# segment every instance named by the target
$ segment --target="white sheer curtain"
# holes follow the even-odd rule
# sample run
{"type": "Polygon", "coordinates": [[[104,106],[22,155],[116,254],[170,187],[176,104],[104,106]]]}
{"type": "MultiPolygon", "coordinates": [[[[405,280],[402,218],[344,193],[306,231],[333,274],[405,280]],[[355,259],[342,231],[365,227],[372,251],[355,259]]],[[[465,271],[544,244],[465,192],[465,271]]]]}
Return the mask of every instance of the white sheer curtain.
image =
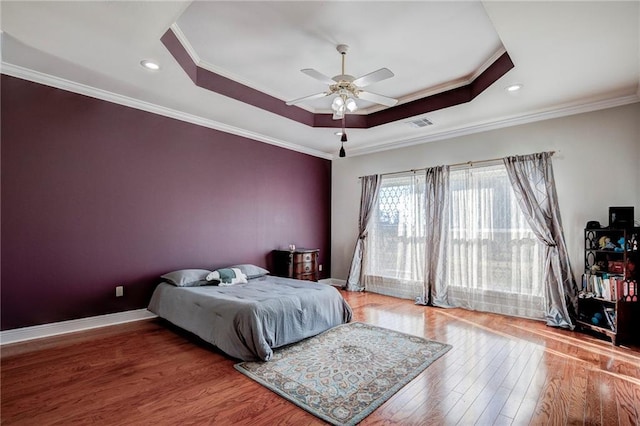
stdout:
{"type": "Polygon", "coordinates": [[[517,316],[541,319],[545,317],[545,296],[543,282],[543,246],[536,237],[522,213],[513,192],[504,164],[452,170],[445,175],[427,177],[427,172],[382,177],[378,199],[371,213],[363,280],[368,291],[424,302],[429,295],[432,304],[445,307],[453,306],[517,316]],[[439,229],[441,233],[435,238],[434,232],[439,229]]]}
{"type": "Polygon", "coordinates": [[[449,227],[446,237],[446,263],[445,281],[447,285],[447,297],[449,305],[490,312],[533,318],[544,318],[544,292],[542,272],[543,249],[520,210],[503,164],[498,165],[452,171],[450,177],[449,227]]]}
{"type": "Polygon", "coordinates": [[[408,299],[412,299],[424,293],[425,247],[425,174],[410,173],[403,175],[383,176],[377,202],[372,212],[367,245],[367,258],[364,271],[364,281],[367,291],[408,299]]]}

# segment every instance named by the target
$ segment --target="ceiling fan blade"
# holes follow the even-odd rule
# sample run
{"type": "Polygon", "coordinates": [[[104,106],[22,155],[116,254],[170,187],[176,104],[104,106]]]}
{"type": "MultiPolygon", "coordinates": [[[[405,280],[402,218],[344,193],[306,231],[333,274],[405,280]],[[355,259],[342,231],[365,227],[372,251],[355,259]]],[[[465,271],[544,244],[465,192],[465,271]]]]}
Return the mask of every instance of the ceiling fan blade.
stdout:
{"type": "Polygon", "coordinates": [[[359,98],[365,100],[380,104],[391,107],[397,104],[398,100],[396,99],[373,93],[364,91],[361,91],[358,95],[359,98]]]}
{"type": "Polygon", "coordinates": [[[359,87],[364,87],[374,83],[380,81],[390,78],[394,76],[393,72],[386,68],[382,68],[365,75],[358,78],[353,81],[353,84],[359,87]]]}
{"type": "Polygon", "coordinates": [[[315,79],[328,85],[332,85],[336,83],[334,80],[327,76],[314,69],[303,69],[300,71],[311,77],[315,79]]]}
{"type": "Polygon", "coordinates": [[[316,99],[329,95],[325,92],[320,92],[322,93],[318,93],[300,98],[286,102],[286,105],[290,105],[289,106],[297,104],[306,101],[316,99]]]}

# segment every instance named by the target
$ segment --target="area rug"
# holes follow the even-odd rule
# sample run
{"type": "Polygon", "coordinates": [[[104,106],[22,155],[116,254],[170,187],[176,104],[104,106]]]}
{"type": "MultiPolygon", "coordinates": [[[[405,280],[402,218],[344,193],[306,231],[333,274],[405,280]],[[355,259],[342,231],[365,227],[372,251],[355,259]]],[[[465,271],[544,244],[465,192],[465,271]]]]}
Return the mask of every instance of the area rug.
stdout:
{"type": "Polygon", "coordinates": [[[360,422],[437,359],[451,349],[449,345],[367,324],[355,322],[335,327],[321,334],[274,351],[272,359],[266,362],[244,362],[234,365],[237,370],[314,415],[334,425],[353,425],[360,422]]]}

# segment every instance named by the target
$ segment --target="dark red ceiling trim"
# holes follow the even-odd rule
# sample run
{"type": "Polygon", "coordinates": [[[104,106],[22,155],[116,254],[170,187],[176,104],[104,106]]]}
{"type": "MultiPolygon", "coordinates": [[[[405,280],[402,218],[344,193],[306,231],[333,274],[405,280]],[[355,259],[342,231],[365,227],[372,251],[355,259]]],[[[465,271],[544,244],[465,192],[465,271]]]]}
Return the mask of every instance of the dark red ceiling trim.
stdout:
{"type": "Polygon", "coordinates": [[[183,69],[193,82],[197,84],[197,67],[184,47],[170,28],[161,38],[161,41],[177,62],[183,69]]]}
{"type": "MultiPolygon", "coordinates": [[[[334,120],[332,114],[315,114],[313,127],[317,127],[342,128],[342,120],[334,120]]],[[[347,114],[345,117],[345,127],[350,128],[369,128],[368,121],[368,115],[354,114],[347,114]]]]}
{"type": "Polygon", "coordinates": [[[197,78],[196,84],[200,87],[210,90],[231,98],[282,116],[309,126],[313,126],[314,120],[314,114],[301,108],[293,106],[288,106],[281,100],[225,77],[202,68],[198,67],[197,78]]]}
{"type": "Polygon", "coordinates": [[[395,107],[379,111],[369,115],[368,127],[372,127],[405,119],[433,111],[442,109],[471,101],[469,85],[464,86],[402,104],[395,107]]]}
{"type": "Polygon", "coordinates": [[[313,126],[314,120],[314,114],[301,108],[293,106],[288,106],[281,100],[225,77],[200,67],[195,64],[190,56],[171,29],[162,36],[161,41],[197,86],[223,95],[285,117],[309,126],[313,126]]]}
{"type": "Polygon", "coordinates": [[[495,61],[471,83],[472,98],[474,98],[490,86],[510,70],[515,67],[507,52],[506,52],[495,61]]]}
{"type": "MultiPolygon", "coordinates": [[[[279,99],[215,73],[197,66],[171,29],[162,36],[161,41],[197,86],[204,88],[309,126],[318,127],[342,128],[342,120],[333,120],[331,114],[315,114],[295,106],[287,106],[285,102],[279,99]]],[[[346,115],[345,124],[346,128],[369,128],[397,121],[468,102],[472,100],[515,66],[506,51],[484,71],[467,85],[385,109],[368,115],[358,114],[346,115]]]]}
{"type": "Polygon", "coordinates": [[[460,87],[419,99],[390,108],[373,113],[368,116],[368,128],[413,117],[422,114],[469,102],[515,66],[506,52],[470,83],[460,87]]]}

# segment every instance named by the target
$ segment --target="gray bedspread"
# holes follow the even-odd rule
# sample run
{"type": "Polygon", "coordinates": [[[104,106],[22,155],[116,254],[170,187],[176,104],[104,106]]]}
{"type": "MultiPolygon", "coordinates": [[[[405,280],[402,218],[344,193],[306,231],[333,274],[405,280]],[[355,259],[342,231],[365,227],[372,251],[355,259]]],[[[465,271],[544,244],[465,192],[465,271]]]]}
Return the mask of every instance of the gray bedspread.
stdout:
{"type": "Polygon", "coordinates": [[[159,284],[153,293],[148,309],[152,312],[178,326],[195,334],[233,357],[243,360],[269,360],[273,354],[272,349],[316,335],[337,325],[349,322],[352,317],[352,310],[337,289],[327,284],[268,276],[249,280],[249,284],[239,284],[227,287],[212,286],[190,287],[178,287],[165,283],[159,284]]]}

